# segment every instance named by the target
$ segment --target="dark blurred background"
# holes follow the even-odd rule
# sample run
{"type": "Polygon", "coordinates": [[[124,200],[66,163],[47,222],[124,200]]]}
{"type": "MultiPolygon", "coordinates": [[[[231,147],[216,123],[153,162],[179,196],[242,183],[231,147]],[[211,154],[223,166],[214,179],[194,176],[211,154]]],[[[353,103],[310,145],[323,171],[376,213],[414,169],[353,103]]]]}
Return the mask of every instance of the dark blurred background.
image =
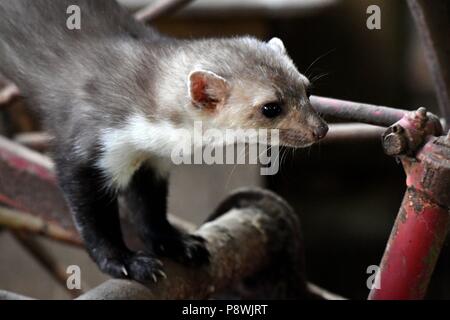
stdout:
{"type": "MultiPolygon", "coordinates": [[[[304,0],[224,1],[200,1],[172,16],[154,22],[159,31],[178,37],[217,37],[249,34],[267,40],[274,36],[281,38],[301,73],[308,70],[307,76],[315,80],[312,94],[407,109],[417,109],[421,105],[438,114],[436,103],[420,43],[405,0],[304,0]],[[369,30],[366,26],[366,8],[374,3],[381,8],[381,30],[369,30]]],[[[227,169],[195,167],[178,169],[171,191],[171,211],[199,224],[229,190],[242,185],[265,185],[287,199],[298,212],[302,220],[305,243],[308,280],[347,298],[365,299],[369,291],[366,285],[368,266],[379,264],[405,189],[403,168],[392,158],[384,155],[379,139],[360,142],[322,143],[311,148],[288,153],[284,159],[279,174],[267,179],[260,177],[256,168],[249,166],[227,169]],[[196,181],[196,188],[192,188],[192,181],[196,181]]],[[[445,246],[431,282],[428,298],[450,298],[450,272],[446,271],[450,263],[450,250],[445,246]]],[[[146,1],[121,0],[133,10],[146,1]]],[[[13,125],[24,125],[8,116],[9,131],[14,131],[13,125]]],[[[27,130],[35,130],[33,124],[27,130]]]]}

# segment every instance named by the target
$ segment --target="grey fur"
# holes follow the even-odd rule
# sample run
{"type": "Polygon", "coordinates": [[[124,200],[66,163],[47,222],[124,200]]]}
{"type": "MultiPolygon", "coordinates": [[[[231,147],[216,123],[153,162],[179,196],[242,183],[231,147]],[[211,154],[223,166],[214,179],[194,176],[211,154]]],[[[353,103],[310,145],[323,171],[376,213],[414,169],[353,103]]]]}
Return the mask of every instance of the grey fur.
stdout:
{"type": "Polygon", "coordinates": [[[152,108],[151,94],[152,64],[144,63],[146,57],[139,57],[124,49],[129,47],[138,52],[146,41],[149,46],[164,39],[154,31],[130,19],[114,1],[104,0],[46,0],[16,1],[2,0],[0,6],[0,71],[17,84],[30,105],[41,111],[46,128],[54,135],[58,145],[75,146],[84,150],[89,150],[88,155],[92,156],[98,133],[101,128],[119,126],[128,112],[133,112],[133,108],[146,108],[147,112],[152,108]],[[77,3],[82,9],[82,30],[69,30],[66,26],[66,7],[77,3]],[[115,15],[102,15],[103,9],[115,15]],[[139,38],[140,44],[133,38],[139,38]]]}
{"type": "MultiPolygon", "coordinates": [[[[1,0],[0,8],[0,71],[16,83],[32,105],[40,109],[47,129],[56,137],[56,145],[65,150],[69,147],[84,151],[76,154],[85,157],[76,160],[90,160],[98,151],[98,134],[102,129],[119,127],[129,114],[141,112],[150,118],[178,119],[178,125],[182,126],[198,117],[198,111],[186,107],[189,103],[186,94],[186,81],[188,73],[196,68],[209,70],[223,77],[233,84],[244,86],[248,83],[273,90],[292,108],[298,108],[305,97],[306,78],[302,78],[289,58],[276,52],[265,43],[250,37],[223,39],[177,40],[162,36],[152,29],[136,22],[113,1],[107,0],[21,0],[17,1],[1,0]],[[81,7],[82,21],[81,30],[68,30],[66,26],[66,8],[74,3],[81,7]]],[[[253,113],[254,106],[249,106],[244,110],[235,108],[227,111],[234,114],[235,122],[228,126],[286,127],[283,121],[278,125],[257,118],[251,125],[238,119],[247,113],[253,113]]],[[[313,114],[310,122],[312,110],[305,109],[298,125],[315,127],[319,122],[313,114]]]]}
{"type": "Polygon", "coordinates": [[[278,40],[268,44],[250,37],[223,39],[177,40],[165,37],[137,22],[112,0],[0,0],[0,72],[16,83],[31,106],[40,111],[46,129],[55,137],[54,154],[59,183],[89,253],[103,271],[115,277],[126,277],[140,281],[154,280],[163,271],[154,254],[165,255],[186,264],[201,265],[208,260],[208,253],[204,240],[197,236],[184,234],[171,226],[166,217],[167,180],[162,173],[167,162],[168,149],[179,142],[177,127],[190,129],[196,120],[203,120],[205,126],[219,128],[281,128],[281,143],[298,147],[309,145],[324,136],[327,127],[310,106],[306,93],[308,80],[299,73],[278,40]],[[126,247],[121,234],[116,192],[104,192],[116,181],[134,215],[135,227],[147,250],[143,253],[133,252],[126,247]],[[66,27],[67,7],[75,4],[81,8],[81,30],[70,30],[66,27]],[[274,102],[284,105],[276,118],[263,114],[264,107],[274,102]],[[220,98],[198,89],[214,90],[214,85],[208,86],[205,82],[219,83],[220,98]]]}

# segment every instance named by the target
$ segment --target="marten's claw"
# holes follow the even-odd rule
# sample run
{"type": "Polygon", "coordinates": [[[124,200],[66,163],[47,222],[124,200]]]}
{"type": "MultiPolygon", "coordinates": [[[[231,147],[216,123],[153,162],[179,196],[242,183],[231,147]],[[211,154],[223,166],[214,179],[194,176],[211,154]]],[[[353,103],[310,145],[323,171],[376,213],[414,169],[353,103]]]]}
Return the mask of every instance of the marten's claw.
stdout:
{"type": "Polygon", "coordinates": [[[161,273],[162,263],[158,259],[153,256],[148,255],[141,253],[137,253],[128,258],[126,262],[127,266],[127,270],[129,270],[129,278],[133,279],[140,282],[146,282],[150,280],[156,283],[158,279],[157,274],[161,273]]]}
{"type": "Polygon", "coordinates": [[[120,257],[108,258],[103,259],[99,264],[100,269],[104,272],[116,278],[125,278],[135,280],[139,282],[144,282],[152,281],[156,283],[159,277],[164,278],[168,278],[162,270],[163,265],[161,261],[155,257],[144,253],[129,253],[120,257]]]}

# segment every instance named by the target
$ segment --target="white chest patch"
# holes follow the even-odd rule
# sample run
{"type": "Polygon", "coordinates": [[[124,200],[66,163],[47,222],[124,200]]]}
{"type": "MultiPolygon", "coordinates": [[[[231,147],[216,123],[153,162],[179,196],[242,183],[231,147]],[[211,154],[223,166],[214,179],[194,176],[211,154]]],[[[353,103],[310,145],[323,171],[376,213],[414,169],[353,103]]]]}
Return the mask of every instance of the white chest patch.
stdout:
{"type": "Polygon", "coordinates": [[[175,128],[169,122],[152,122],[142,115],[136,114],[128,118],[125,125],[120,128],[110,129],[105,129],[101,134],[102,155],[99,160],[98,165],[104,172],[109,179],[109,187],[116,188],[123,188],[127,186],[133,174],[139,167],[145,163],[150,163],[163,177],[167,174],[171,166],[170,154],[176,145],[183,141],[183,132],[175,128]]]}

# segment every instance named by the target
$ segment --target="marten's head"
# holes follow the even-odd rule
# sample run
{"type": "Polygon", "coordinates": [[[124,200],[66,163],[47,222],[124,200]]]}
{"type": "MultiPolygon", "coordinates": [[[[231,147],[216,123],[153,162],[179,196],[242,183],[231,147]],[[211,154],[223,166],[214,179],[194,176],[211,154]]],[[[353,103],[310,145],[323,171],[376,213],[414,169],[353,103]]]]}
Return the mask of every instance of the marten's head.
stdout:
{"type": "Polygon", "coordinates": [[[281,40],[275,37],[266,43],[252,38],[242,38],[222,39],[197,43],[196,50],[204,50],[188,76],[188,93],[190,100],[189,110],[197,115],[211,127],[222,129],[234,128],[255,129],[265,128],[270,129],[279,129],[280,144],[293,147],[306,147],[326,136],[329,127],[312,108],[309,99],[309,92],[310,84],[307,78],[299,72],[289,57],[281,40]]]}

